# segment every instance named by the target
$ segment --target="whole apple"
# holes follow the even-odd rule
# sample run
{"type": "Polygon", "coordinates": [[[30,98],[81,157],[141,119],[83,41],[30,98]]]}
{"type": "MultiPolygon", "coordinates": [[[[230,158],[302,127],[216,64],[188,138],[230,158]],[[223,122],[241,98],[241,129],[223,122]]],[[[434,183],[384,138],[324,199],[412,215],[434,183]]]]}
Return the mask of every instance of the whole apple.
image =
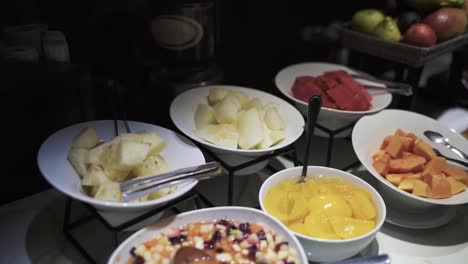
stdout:
{"type": "Polygon", "coordinates": [[[429,25],[421,23],[419,23],[412,25],[404,34],[402,40],[402,42],[413,45],[423,47],[430,47],[435,45],[437,41],[437,37],[435,32],[434,31],[429,25]]]}

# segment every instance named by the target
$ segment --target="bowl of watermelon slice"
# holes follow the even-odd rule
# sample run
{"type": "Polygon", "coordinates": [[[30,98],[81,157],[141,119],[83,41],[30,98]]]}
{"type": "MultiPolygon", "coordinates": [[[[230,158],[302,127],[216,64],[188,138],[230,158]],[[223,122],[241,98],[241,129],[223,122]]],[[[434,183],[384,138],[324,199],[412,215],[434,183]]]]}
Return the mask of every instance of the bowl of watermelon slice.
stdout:
{"type": "Polygon", "coordinates": [[[318,120],[319,123],[328,123],[328,128],[333,129],[354,122],[364,115],[376,113],[386,108],[391,103],[392,97],[391,93],[387,92],[383,89],[367,89],[365,85],[380,86],[385,86],[379,83],[355,78],[351,75],[370,75],[338,64],[315,62],[309,63],[302,63],[289,66],[281,70],[275,77],[275,83],[280,92],[293,101],[300,112],[306,115],[308,98],[313,95],[320,95],[322,99],[322,108],[318,120]]]}

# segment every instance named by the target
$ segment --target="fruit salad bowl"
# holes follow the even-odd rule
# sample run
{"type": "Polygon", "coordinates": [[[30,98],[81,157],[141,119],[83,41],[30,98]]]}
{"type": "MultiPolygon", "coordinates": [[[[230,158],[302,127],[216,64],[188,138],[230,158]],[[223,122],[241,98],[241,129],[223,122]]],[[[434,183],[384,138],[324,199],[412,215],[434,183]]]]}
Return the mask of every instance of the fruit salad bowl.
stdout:
{"type": "MultiPolygon", "coordinates": [[[[458,156],[444,147],[434,143],[424,136],[424,131],[429,130],[435,131],[443,135],[448,138],[450,143],[455,145],[463,151],[468,152],[468,142],[463,137],[432,118],[419,114],[407,111],[399,110],[385,110],[374,115],[366,116],[360,119],[355,126],[352,135],[352,142],[355,153],[364,167],[374,176],[378,183],[378,188],[384,198],[389,206],[412,213],[424,212],[435,209],[442,206],[447,207],[468,203],[468,193],[466,190],[447,198],[442,198],[438,199],[421,197],[405,191],[388,181],[384,176],[380,175],[373,165],[373,160],[372,156],[380,147],[385,137],[392,134],[398,129],[414,134],[418,139],[426,142],[430,148],[436,148],[446,157],[457,159],[458,156]]],[[[457,165],[447,161],[448,165],[457,165]]]]}
{"type": "MultiPolygon", "coordinates": [[[[336,64],[316,62],[309,62],[307,63],[301,63],[289,66],[278,72],[275,78],[275,82],[276,86],[281,93],[293,102],[300,112],[305,116],[307,112],[307,103],[297,98],[293,95],[292,88],[297,77],[306,76],[319,76],[327,72],[341,70],[351,74],[365,74],[349,68],[345,66],[336,64]]],[[[378,112],[387,107],[391,103],[392,97],[391,93],[380,90],[367,90],[372,97],[370,109],[363,111],[350,111],[335,109],[324,106],[322,106],[318,119],[319,123],[330,129],[337,129],[358,120],[362,116],[378,112]]],[[[369,81],[359,80],[360,84],[379,85],[369,81]]]]}
{"type": "MultiPolygon", "coordinates": [[[[380,194],[370,185],[365,181],[352,174],[332,168],[315,166],[309,166],[307,172],[307,177],[332,177],[340,179],[346,183],[362,189],[367,192],[371,198],[370,200],[374,208],[374,227],[368,230],[368,232],[353,238],[337,239],[332,239],[318,238],[292,231],[290,226],[290,231],[297,236],[305,251],[309,260],[313,262],[331,262],[338,261],[352,257],[362,251],[372,242],[382,226],[386,217],[386,206],[380,194]]],[[[298,182],[301,177],[302,167],[293,167],[278,172],[269,177],[262,185],[259,194],[259,202],[262,209],[270,215],[274,215],[267,210],[267,204],[265,199],[269,193],[274,187],[283,182],[289,180],[293,182],[298,182]]],[[[326,207],[336,207],[334,202],[323,206],[326,207]]],[[[307,208],[312,204],[312,198],[309,198],[307,208]]],[[[319,198],[325,200],[329,199],[324,196],[319,198]]],[[[315,221],[315,226],[320,224],[315,221]]],[[[330,223],[327,219],[326,224],[330,223]]],[[[314,209],[310,209],[312,213],[314,209]]]]}
{"type": "MultiPolygon", "coordinates": [[[[287,243],[288,247],[295,251],[295,261],[292,263],[303,264],[308,263],[306,255],[298,240],[282,223],[260,210],[244,207],[236,207],[230,206],[228,207],[219,207],[196,210],[179,214],[165,219],[151,226],[149,226],[137,232],[128,238],[115,249],[108,262],[110,264],[117,264],[138,263],[131,261],[133,252],[139,252],[142,244],[149,240],[154,239],[159,233],[163,235],[169,233],[168,231],[180,230],[180,228],[194,223],[204,223],[209,224],[216,221],[225,225],[229,221],[236,220],[242,223],[254,224],[261,223],[265,226],[264,233],[267,237],[270,233],[282,237],[282,241],[287,243]]],[[[216,224],[215,228],[227,229],[220,224],[216,224]]],[[[167,263],[184,263],[186,262],[177,262],[169,259],[167,263]]],[[[226,252],[218,253],[216,257],[222,258],[222,254],[226,252]]],[[[250,248],[250,235],[245,241],[249,240],[247,244],[250,248]]],[[[190,240],[191,236],[187,233],[186,239],[190,240]]],[[[203,239],[202,244],[196,248],[203,248],[203,239]]],[[[256,246],[258,251],[262,247],[256,246]]],[[[233,250],[226,250],[227,254],[233,250]]],[[[153,263],[165,263],[167,262],[155,262],[153,263]]],[[[199,261],[204,262],[213,263],[208,261],[199,261]]],[[[229,263],[229,261],[225,261],[222,263],[229,263]]],[[[205,252],[210,251],[205,248],[205,252]]],[[[243,243],[239,243],[235,245],[240,245],[243,243]]],[[[147,243],[149,245],[155,243],[147,243]]],[[[265,263],[259,261],[257,263],[265,263]]],[[[272,261],[270,263],[278,263],[272,261]]],[[[193,248],[189,246],[184,246],[193,248]]]]}
{"type": "MultiPolygon", "coordinates": [[[[302,135],[304,128],[304,119],[295,107],[285,101],[273,95],[256,89],[227,85],[215,85],[191,89],[177,96],[170,105],[170,117],[177,128],[191,139],[201,144],[218,155],[232,167],[288,146],[293,143],[302,135]],[[229,103],[226,94],[240,93],[247,98],[241,107],[229,103]],[[276,123],[276,118],[268,119],[268,109],[272,106],[276,109],[272,112],[278,113],[281,124],[276,123]],[[213,103],[214,97],[218,96],[212,91],[222,91],[224,100],[217,98],[218,102],[213,103]],[[231,123],[218,123],[217,120],[226,119],[233,118],[227,121],[231,123]],[[200,122],[209,125],[201,127],[200,122]],[[256,107],[249,107],[252,103],[256,107]],[[279,130],[272,130],[276,126],[279,130]],[[264,144],[267,138],[270,141],[264,144]],[[227,104],[227,110],[223,107],[227,104]],[[229,108],[231,105],[235,110],[229,108]]],[[[266,166],[268,160],[237,172],[236,175],[244,175],[254,173],[266,166]]]]}

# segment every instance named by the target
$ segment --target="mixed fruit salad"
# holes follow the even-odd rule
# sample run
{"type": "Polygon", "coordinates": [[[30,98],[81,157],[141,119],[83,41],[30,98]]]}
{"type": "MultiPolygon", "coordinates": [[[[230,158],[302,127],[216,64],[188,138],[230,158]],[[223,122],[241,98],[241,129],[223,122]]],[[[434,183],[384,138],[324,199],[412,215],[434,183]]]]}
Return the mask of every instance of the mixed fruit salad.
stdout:
{"type": "Polygon", "coordinates": [[[211,221],[190,223],[176,228],[172,227],[166,229],[152,239],[147,241],[142,244],[132,248],[130,252],[132,256],[128,261],[127,264],[146,263],[180,264],[185,263],[268,263],[289,264],[298,263],[297,252],[280,236],[263,223],[252,223],[235,220],[230,220],[222,219],[211,221]]]}

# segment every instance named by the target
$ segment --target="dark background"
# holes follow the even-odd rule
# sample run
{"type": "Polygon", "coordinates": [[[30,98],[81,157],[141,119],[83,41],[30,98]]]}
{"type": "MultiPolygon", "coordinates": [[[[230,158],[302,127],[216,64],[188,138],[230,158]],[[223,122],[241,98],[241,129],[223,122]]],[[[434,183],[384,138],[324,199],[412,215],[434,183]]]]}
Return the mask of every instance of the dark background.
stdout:
{"type": "MultiPolygon", "coordinates": [[[[148,37],[148,18],[157,11],[154,2],[174,4],[179,1],[153,1],[151,6],[147,0],[2,0],[0,4],[0,28],[17,24],[46,23],[52,29],[63,31],[67,37],[72,63],[68,65],[16,65],[1,63],[0,71],[1,112],[4,116],[1,135],[7,144],[1,151],[4,163],[3,178],[11,183],[0,194],[0,203],[9,202],[50,187],[39,174],[36,163],[37,151],[42,141],[53,132],[68,125],[88,119],[111,118],[109,92],[104,85],[106,79],[116,79],[125,84],[125,92],[129,107],[129,119],[146,121],[169,127],[167,96],[173,94],[164,87],[149,85],[148,72],[159,67],[158,54],[153,51],[153,44],[148,37]]],[[[390,10],[394,1],[371,0],[351,1],[344,0],[334,1],[226,1],[215,1],[219,9],[217,24],[219,28],[219,41],[216,48],[216,57],[211,61],[222,67],[225,83],[254,87],[275,93],[272,79],[276,72],[289,64],[306,61],[328,61],[336,59],[339,43],[333,36],[323,34],[322,30],[333,22],[349,20],[353,13],[359,9],[372,7],[390,10]]]]}

